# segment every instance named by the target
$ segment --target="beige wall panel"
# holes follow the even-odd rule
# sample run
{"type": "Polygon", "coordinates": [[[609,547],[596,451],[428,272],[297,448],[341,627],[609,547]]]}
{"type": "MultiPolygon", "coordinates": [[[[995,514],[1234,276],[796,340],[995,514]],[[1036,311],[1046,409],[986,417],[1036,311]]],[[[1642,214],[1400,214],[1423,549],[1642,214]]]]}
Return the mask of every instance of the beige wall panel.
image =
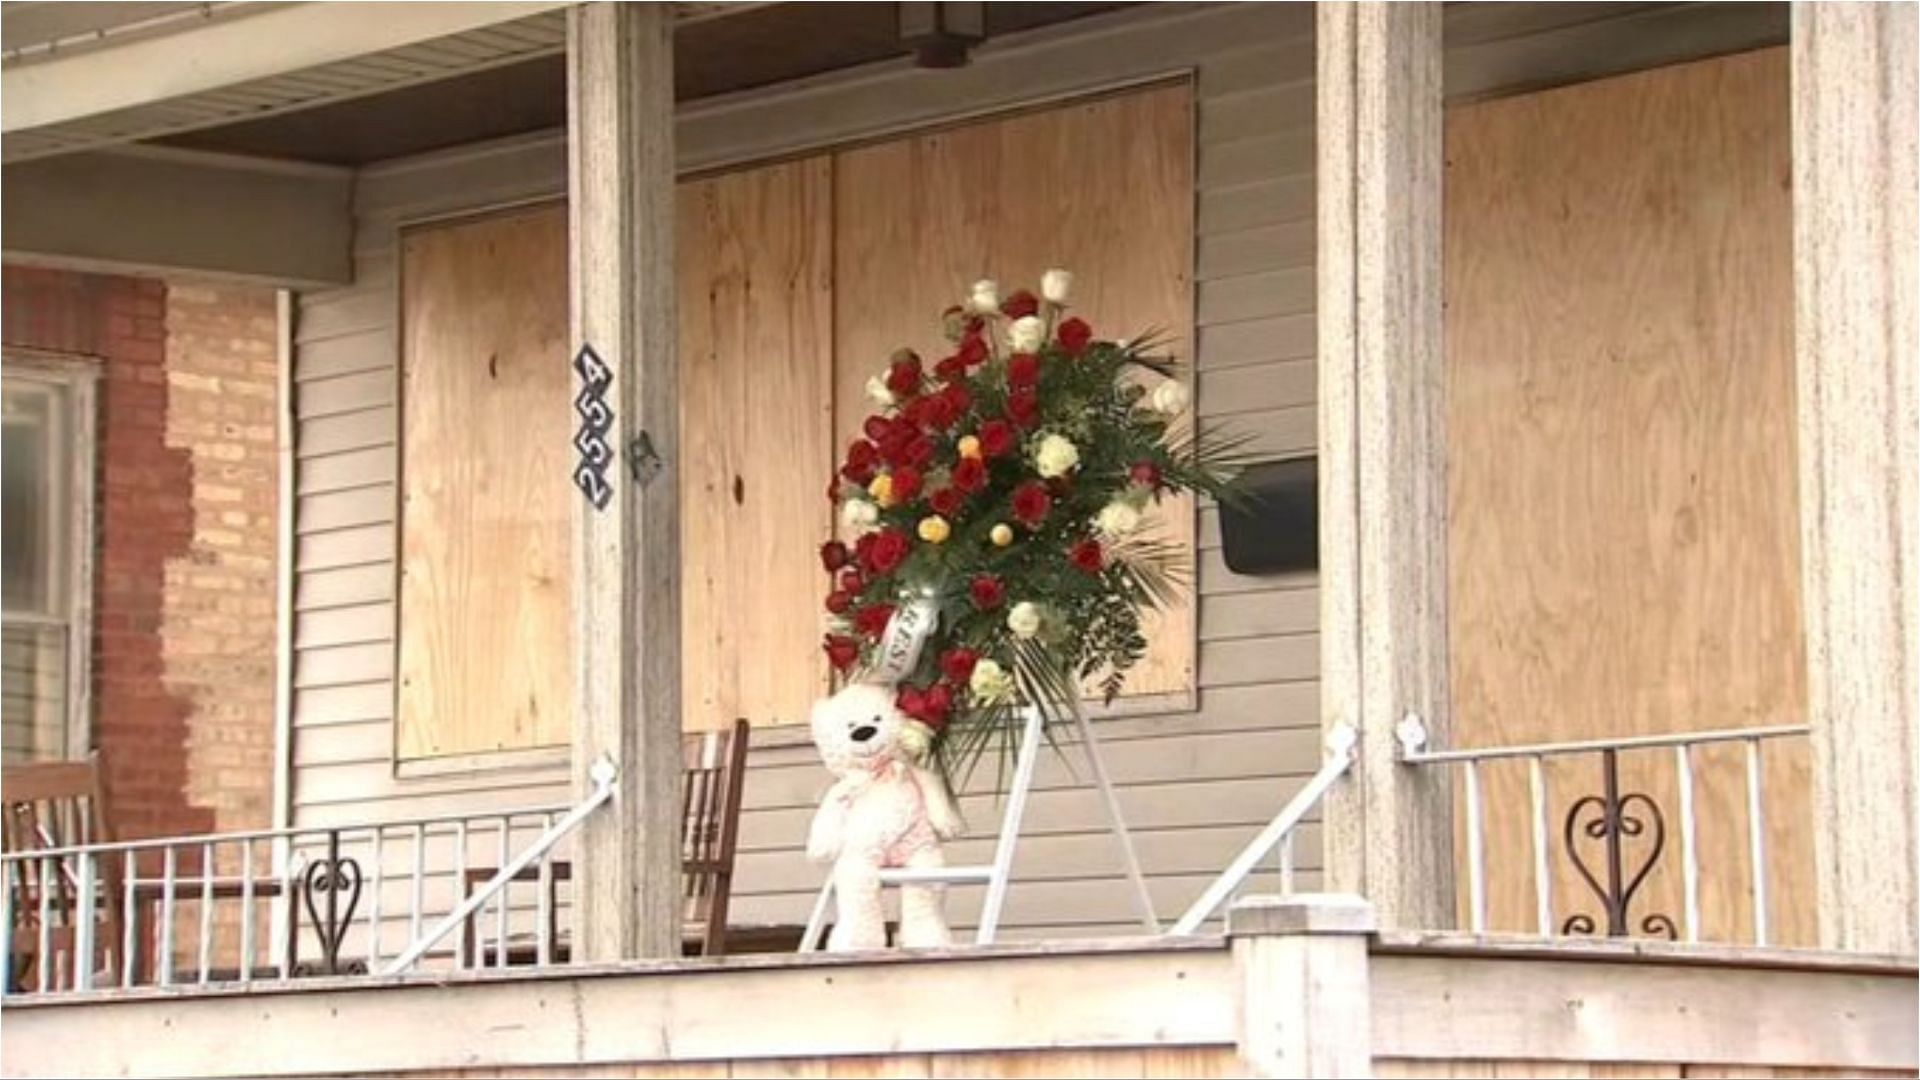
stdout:
{"type": "Polygon", "coordinates": [[[397,757],[402,760],[567,744],[572,729],[568,513],[576,493],[567,482],[572,415],[568,403],[565,210],[545,206],[407,231],[402,238],[401,547],[397,757]]]}
{"type": "MultiPolygon", "coordinates": [[[[1804,722],[1805,693],[1800,614],[1793,407],[1787,62],[1773,49],[1453,110],[1448,116],[1446,229],[1454,744],[1465,747],[1804,722]]],[[[1704,938],[1751,939],[1744,776],[1738,747],[1696,755],[1704,938]]],[[[1810,944],[1813,930],[1804,741],[1767,744],[1765,778],[1773,941],[1810,944]]],[[[1509,931],[1534,927],[1524,764],[1487,770],[1491,926],[1509,931]]],[[[1624,756],[1622,791],[1645,791],[1666,811],[1666,846],[1631,914],[1681,916],[1678,800],[1670,751],[1624,756]]],[[[1600,910],[1565,858],[1560,827],[1572,801],[1601,787],[1597,756],[1548,769],[1557,917],[1600,910]]],[[[1645,840],[1627,845],[1628,874],[1648,849],[1645,840]]],[[[1600,843],[1582,841],[1590,865],[1601,866],[1600,843]]]]}

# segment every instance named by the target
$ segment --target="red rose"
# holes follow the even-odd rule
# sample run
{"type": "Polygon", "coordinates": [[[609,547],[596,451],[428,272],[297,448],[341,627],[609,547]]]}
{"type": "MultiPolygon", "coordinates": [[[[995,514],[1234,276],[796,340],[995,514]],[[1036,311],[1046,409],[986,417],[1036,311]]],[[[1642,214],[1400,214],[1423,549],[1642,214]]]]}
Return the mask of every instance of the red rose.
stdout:
{"type": "Polygon", "coordinates": [[[885,632],[894,612],[894,606],[887,604],[874,604],[860,609],[853,617],[854,626],[862,634],[873,639],[879,639],[885,632]]]}
{"type": "Polygon", "coordinates": [[[838,504],[840,497],[840,479],[837,475],[831,478],[826,489],[826,496],[830,504],[838,504]]]}
{"type": "Polygon", "coordinates": [[[1001,312],[1007,319],[1015,319],[1035,315],[1039,308],[1038,299],[1028,290],[1019,290],[1007,297],[1001,304],[1001,312]]]}
{"type": "Polygon", "coordinates": [[[1005,596],[1005,587],[998,577],[988,574],[981,574],[973,578],[969,587],[970,597],[975,607],[982,610],[990,610],[1001,605],[1005,596]]]}
{"type": "Polygon", "coordinates": [[[891,474],[892,485],[891,490],[893,499],[901,505],[910,502],[918,496],[922,488],[923,478],[919,470],[911,465],[902,465],[893,470],[891,474]]]}
{"type": "Polygon", "coordinates": [[[904,684],[896,692],[896,704],[900,711],[915,719],[920,719],[925,709],[925,694],[919,688],[904,684]]]}
{"type": "Polygon", "coordinates": [[[827,635],[824,640],[823,648],[830,662],[835,669],[843,672],[852,667],[859,657],[860,647],[857,639],[842,635],[827,635]]]}
{"type": "Polygon", "coordinates": [[[875,446],[866,440],[857,440],[849,446],[846,461],[841,470],[842,475],[852,482],[862,485],[870,483],[874,476],[878,455],[875,446]]]}
{"type": "Polygon", "coordinates": [[[962,383],[954,383],[941,392],[956,419],[965,414],[972,403],[971,394],[962,383]]]}
{"type": "MultiPolygon", "coordinates": [[[[855,559],[860,567],[869,564],[875,534],[868,531],[857,538],[854,548],[855,559]]],[[[841,577],[841,587],[849,591],[858,591],[864,584],[858,567],[844,571],[841,577]],[[847,582],[851,579],[854,583],[850,588],[847,582]]]]}
{"type": "Polygon", "coordinates": [[[1037,355],[1025,353],[1012,355],[1008,363],[1008,382],[1013,387],[1031,387],[1037,382],[1040,370],[1040,361],[1037,355]]]}
{"type": "Polygon", "coordinates": [[[988,357],[989,351],[985,341],[978,335],[977,323],[975,328],[970,330],[967,336],[961,341],[956,355],[962,365],[968,367],[984,362],[988,357]]]}
{"type": "Polygon", "coordinates": [[[885,575],[898,568],[908,555],[910,548],[910,542],[906,535],[895,529],[883,529],[871,534],[874,538],[865,561],[866,569],[877,575],[885,575]]]}
{"type": "Polygon", "coordinates": [[[966,685],[978,660],[978,653],[973,650],[965,648],[954,648],[943,653],[939,660],[940,667],[947,680],[957,685],[966,685]]]}
{"type": "Polygon", "coordinates": [[[966,377],[966,364],[959,354],[941,360],[935,364],[935,375],[940,379],[951,384],[966,377]]]}
{"type": "Polygon", "coordinates": [[[953,517],[959,509],[961,500],[961,493],[950,486],[934,491],[928,498],[929,507],[936,513],[949,518],[953,517]]]}
{"type": "Polygon", "coordinates": [[[876,444],[881,444],[886,441],[893,426],[893,421],[885,416],[876,414],[868,416],[863,422],[862,429],[867,439],[876,444]]]}
{"type": "Polygon", "coordinates": [[[923,711],[918,718],[929,727],[937,729],[945,725],[952,700],[952,690],[942,683],[935,683],[923,693],[923,711]]]}
{"type": "Polygon", "coordinates": [[[943,393],[926,396],[916,400],[910,408],[914,421],[927,430],[936,431],[943,431],[950,427],[958,417],[958,412],[953,406],[951,397],[943,393]]]}
{"type": "Polygon", "coordinates": [[[917,435],[901,449],[900,460],[906,466],[916,468],[924,467],[933,457],[935,450],[934,444],[924,436],[917,435]]]}
{"type": "Polygon", "coordinates": [[[982,451],[986,457],[999,457],[1009,452],[1017,440],[1017,436],[1013,427],[1004,420],[989,420],[980,427],[979,436],[982,451]]]}
{"type": "Polygon", "coordinates": [[[1029,428],[1035,425],[1038,420],[1039,404],[1037,396],[1031,388],[1016,391],[1009,396],[1006,409],[1009,417],[1018,427],[1029,428]]]}
{"type": "Polygon", "coordinates": [[[1129,478],[1132,484],[1151,489],[1157,490],[1161,484],[1162,478],[1161,470],[1155,463],[1148,461],[1143,461],[1133,465],[1129,472],[1129,478]]]}
{"type": "Polygon", "coordinates": [[[846,545],[838,540],[834,540],[821,545],[820,554],[821,560],[826,572],[831,573],[839,570],[847,564],[849,557],[849,553],[846,545]]]}
{"type": "Polygon", "coordinates": [[[1074,545],[1070,550],[1069,557],[1075,567],[1088,574],[1098,574],[1103,566],[1103,554],[1101,546],[1097,540],[1089,538],[1074,545]]]}
{"type": "Polygon", "coordinates": [[[1051,507],[1051,499],[1045,486],[1038,482],[1028,482],[1015,490],[1012,502],[1012,508],[1014,516],[1029,527],[1037,527],[1044,521],[1051,507]]]}
{"type": "Polygon", "coordinates": [[[952,483],[959,491],[969,494],[980,490],[985,484],[987,476],[983,462],[974,458],[962,458],[955,466],[951,474],[952,483]]]}
{"type": "Polygon", "coordinates": [[[896,397],[907,398],[918,391],[922,377],[921,363],[918,357],[910,355],[891,364],[886,382],[887,387],[896,397]]]}
{"type": "MultiPolygon", "coordinates": [[[[860,592],[866,584],[865,579],[858,569],[848,568],[842,571],[838,579],[838,589],[851,594],[860,592]]],[[[864,559],[871,547],[871,543],[861,543],[860,548],[860,557],[864,559]]],[[[863,536],[861,541],[866,541],[867,537],[863,536]]]]}
{"type": "Polygon", "coordinates": [[[1063,350],[1070,356],[1078,356],[1083,352],[1091,340],[1092,334],[1091,326],[1078,317],[1071,317],[1062,322],[1056,331],[1058,340],[1063,350]]]}
{"type": "Polygon", "coordinates": [[[830,613],[838,615],[843,614],[851,607],[853,599],[852,595],[846,592],[836,590],[828,595],[825,602],[825,607],[830,613]]]}

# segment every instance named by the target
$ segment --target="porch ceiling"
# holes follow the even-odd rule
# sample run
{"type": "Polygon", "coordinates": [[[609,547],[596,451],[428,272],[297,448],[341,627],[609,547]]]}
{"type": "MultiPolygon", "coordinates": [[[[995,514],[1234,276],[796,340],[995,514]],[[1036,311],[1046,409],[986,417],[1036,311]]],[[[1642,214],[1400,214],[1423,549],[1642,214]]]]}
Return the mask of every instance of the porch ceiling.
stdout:
{"type": "MultiPolygon", "coordinates": [[[[316,3],[131,4],[121,13],[71,13],[61,9],[124,6],[9,4],[0,11],[4,56],[0,157],[11,162],[154,138],[352,99],[561,53],[565,46],[565,3],[560,0],[517,0],[497,3],[388,3],[359,14],[316,3]]],[[[760,4],[679,3],[680,19],[691,22],[752,10],[760,4]]]]}
{"type": "MultiPolygon", "coordinates": [[[[555,0],[504,3],[386,4],[365,19],[341,18],[340,4],[285,3],[129,4],[126,19],[80,18],[35,2],[0,5],[5,51],[4,161],[15,162],[132,141],[352,166],[565,123],[565,3],[555,0]]],[[[676,3],[682,27],[676,49],[676,96],[688,101],[903,55],[895,3],[676,3]]],[[[985,28],[992,37],[1125,6],[1115,1],[990,4],[985,28]]]]}

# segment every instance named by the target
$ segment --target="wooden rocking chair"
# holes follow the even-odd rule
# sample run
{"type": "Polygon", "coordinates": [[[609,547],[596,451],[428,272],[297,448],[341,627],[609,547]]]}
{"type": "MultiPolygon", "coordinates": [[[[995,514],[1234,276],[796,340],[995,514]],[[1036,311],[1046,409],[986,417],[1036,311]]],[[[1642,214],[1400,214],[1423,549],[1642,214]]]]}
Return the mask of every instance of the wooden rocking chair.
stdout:
{"type": "MultiPolygon", "coordinates": [[[[689,955],[723,956],[727,948],[729,906],[746,763],[751,730],[748,720],[737,719],[730,731],[688,736],[683,743],[682,819],[682,873],[685,910],[682,953],[689,955]]],[[[566,962],[570,951],[558,932],[559,884],[571,882],[571,863],[555,859],[550,869],[546,909],[549,921],[547,931],[553,962],[566,962]]],[[[461,954],[467,966],[491,966],[499,961],[498,942],[481,943],[475,927],[491,925],[491,905],[467,919],[462,928],[461,954]]],[[[536,963],[538,945],[523,934],[510,936],[505,959],[510,966],[536,963]]],[[[496,875],[498,867],[470,867],[465,873],[463,893],[468,895],[496,875]]],[[[538,865],[527,867],[514,876],[513,883],[538,881],[538,865]]]]}
{"type": "MultiPolygon", "coordinates": [[[[0,847],[8,854],[113,841],[99,755],[95,753],[86,761],[7,766],[0,775],[0,847]]],[[[48,989],[71,989],[77,982],[75,943],[82,877],[78,858],[66,857],[11,862],[5,885],[11,895],[11,990],[37,990],[44,971],[48,989]]],[[[119,969],[126,917],[119,858],[102,858],[95,861],[94,975],[113,976],[119,969]]]]}

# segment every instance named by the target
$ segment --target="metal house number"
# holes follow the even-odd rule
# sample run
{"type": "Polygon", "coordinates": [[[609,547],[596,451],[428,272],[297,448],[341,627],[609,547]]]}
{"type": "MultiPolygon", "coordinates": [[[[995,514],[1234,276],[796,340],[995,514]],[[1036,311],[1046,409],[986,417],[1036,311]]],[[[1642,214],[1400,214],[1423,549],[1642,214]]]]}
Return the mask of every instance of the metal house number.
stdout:
{"type": "Polygon", "coordinates": [[[605,399],[613,374],[590,345],[583,345],[573,360],[573,367],[582,380],[582,388],[573,403],[581,421],[573,442],[581,457],[573,473],[574,483],[597,510],[604,510],[612,495],[612,487],[606,475],[613,458],[613,450],[606,438],[615,415],[605,399]]]}

